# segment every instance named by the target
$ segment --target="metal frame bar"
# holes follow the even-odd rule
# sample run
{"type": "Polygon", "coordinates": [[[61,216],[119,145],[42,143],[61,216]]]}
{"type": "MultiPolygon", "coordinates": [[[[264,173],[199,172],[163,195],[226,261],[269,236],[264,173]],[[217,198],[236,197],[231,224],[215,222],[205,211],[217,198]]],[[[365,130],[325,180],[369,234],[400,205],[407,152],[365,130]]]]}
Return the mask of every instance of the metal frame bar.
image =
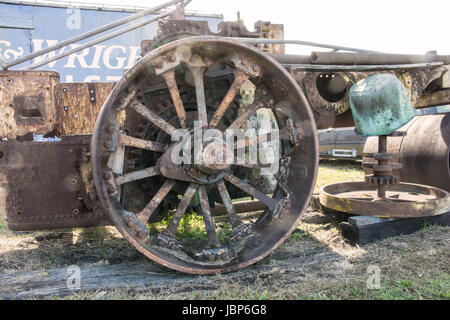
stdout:
{"type": "Polygon", "coordinates": [[[403,64],[383,65],[326,65],[304,64],[286,64],[282,63],[281,65],[286,68],[294,70],[311,71],[333,72],[346,71],[377,71],[390,70],[407,69],[422,68],[439,66],[445,64],[442,62],[432,62],[428,63],[403,64]]]}
{"type": "MultiPolygon", "coordinates": [[[[2,65],[2,68],[5,69],[22,63],[69,45],[104,32],[127,23],[138,19],[154,12],[176,4],[183,3],[188,4],[190,0],[187,1],[183,0],[172,0],[163,4],[141,12],[138,12],[134,14],[116,21],[94,29],[63,41],[57,44],[29,54],[2,65]]],[[[172,11],[167,12],[128,27],[105,36],[96,40],[93,40],[81,46],[82,47],[71,49],[69,54],[76,52],[88,47],[135,29],[152,22],[163,17],[170,15],[172,11]]],[[[49,59],[45,59],[46,63],[41,64],[41,62],[26,67],[21,69],[27,70],[36,68],[47,63],[61,58],[66,56],[65,54],[61,54],[49,59]]]]}
{"type": "Polygon", "coordinates": [[[355,52],[370,53],[378,53],[380,52],[363,49],[334,45],[300,40],[288,40],[276,39],[254,38],[244,38],[232,37],[231,39],[248,43],[253,43],[276,44],[292,44],[306,46],[318,47],[336,50],[351,51],[355,52]]]}

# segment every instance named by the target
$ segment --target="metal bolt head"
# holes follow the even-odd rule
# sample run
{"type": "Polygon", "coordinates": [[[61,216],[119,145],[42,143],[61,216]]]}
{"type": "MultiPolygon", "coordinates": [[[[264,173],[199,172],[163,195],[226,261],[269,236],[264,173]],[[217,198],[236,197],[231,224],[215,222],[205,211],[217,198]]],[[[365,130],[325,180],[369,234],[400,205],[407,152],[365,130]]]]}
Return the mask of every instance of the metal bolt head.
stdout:
{"type": "Polygon", "coordinates": [[[114,189],[116,188],[110,187],[107,189],[108,194],[114,194],[116,190],[114,189]]]}
{"type": "Polygon", "coordinates": [[[110,125],[108,126],[106,131],[111,134],[114,133],[115,129],[114,125],[110,125]]]}

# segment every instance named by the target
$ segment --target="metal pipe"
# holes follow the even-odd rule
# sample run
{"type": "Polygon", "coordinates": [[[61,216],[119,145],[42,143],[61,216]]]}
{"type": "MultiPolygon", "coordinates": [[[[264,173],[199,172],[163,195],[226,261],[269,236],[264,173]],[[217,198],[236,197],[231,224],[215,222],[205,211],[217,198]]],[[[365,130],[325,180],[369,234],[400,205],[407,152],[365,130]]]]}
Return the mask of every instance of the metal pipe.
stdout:
{"type": "Polygon", "coordinates": [[[311,52],[311,63],[315,64],[334,65],[371,65],[394,64],[430,63],[431,62],[442,62],[445,64],[450,64],[450,55],[433,55],[429,54],[421,55],[396,54],[376,53],[352,53],[330,52],[311,52]]]}
{"type": "Polygon", "coordinates": [[[268,53],[269,56],[273,58],[278,62],[281,64],[311,64],[311,59],[310,55],[290,55],[286,54],[268,53]]]}
{"type": "Polygon", "coordinates": [[[65,40],[57,44],[40,50],[29,54],[6,63],[3,67],[5,69],[19,64],[25,62],[34,58],[53,51],[74,43],[80,41],[98,34],[109,30],[116,27],[135,20],[154,12],[165,8],[178,3],[183,2],[183,0],[173,0],[163,4],[135,14],[128,16],[124,18],[89,31],[71,38],[65,40]]]}
{"type": "MultiPolygon", "coordinates": [[[[386,154],[387,152],[387,135],[381,135],[379,136],[378,137],[378,153],[381,154],[386,154]]],[[[377,187],[377,192],[378,198],[383,199],[387,198],[386,197],[386,185],[381,185],[380,183],[377,187]]],[[[378,160],[378,164],[380,167],[385,166],[389,163],[388,162],[387,160],[378,160]]],[[[374,168],[374,172],[376,175],[376,172],[374,168]]]]}
{"type": "Polygon", "coordinates": [[[348,47],[320,43],[298,40],[290,40],[276,39],[254,38],[247,38],[231,37],[231,39],[247,43],[254,43],[277,44],[293,44],[307,46],[326,48],[335,50],[352,51],[362,53],[376,53],[376,51],[367,50],[363,49],[348,47]]]}
{"type": "Polygon", "coordinates": [[[173,12],[167,12],[144,20],[138,23],[129,26],[129,27],[122,29],[85,43],[79,47],[70,50],[66,52],[61,53],[52,57],[45,59],[44,60],[21,68],[21,70],[32,70],[51,62],[60,59],[89,47],[93,46],[97,44],[118,36],[120,35],[141,27],[144,25],[151,23],[167,16],[173,12]]]}
{"type": "Polygon", "coordinates": [[[286,64],[282,63],[282,66],[288,68],[292,70],[311,71],[320,72],[337,72],[360,71],[378,71],[406,69],[433,67],[445,64],[442,62],[433,62],[431,63],[402,64],[384,65],[324,65],[302,64],[286,64]]]}

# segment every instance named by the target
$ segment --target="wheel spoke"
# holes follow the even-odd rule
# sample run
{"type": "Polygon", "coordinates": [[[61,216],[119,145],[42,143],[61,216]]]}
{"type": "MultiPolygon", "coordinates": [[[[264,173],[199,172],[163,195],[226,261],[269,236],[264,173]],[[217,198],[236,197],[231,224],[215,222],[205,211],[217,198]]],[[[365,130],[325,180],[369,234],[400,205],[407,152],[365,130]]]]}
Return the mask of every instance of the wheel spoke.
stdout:
{"type": "Polygon", "coordinates": [[[172,219],[167,228],[163,233],[166,236],[173,238],[175,238],[175,234],[182,217],[187,209],[189,205],[191,200],[194,195],[198,185],[194,183],[191,183],[188,187],[184,194],[172,219]]]}
{"type": "Polygon", "coordinates": [[[133,147],[146,150],[160,152],[164,152],[168,149],[168,145],[160,143],[137,138],[126,135],[127,134],[120,133],[119,136],[119,143],[124,146],[133,147]]]}
{"type": "Polygon", "coordinates": [[[220,242],[217,237],[213,220],[210,209],[209,202],[205,186],[201,186],[200,185],[198,189],[202,213],[208,240],[208,248],[215,248],[220,247],[220,242]]]}
{"type": "Polygon", "coordinates": [[[237,71],[233,82],[225,96],[214,114],[210,123],[210,127],[216,127],[219,123],[231,103],[239,90],[241,86],[248,78],[248,76],[242,72],[237,71]]]}
{"type": "Polygon", "coordinates": [[[260,104],[256,104],[256,103],[250,106],[246,107],[244,112],[227,128],[233,130],[238,130],[248,119],[251,116],[260,108],[260,104]]]}
{"type": "Polygon", "coordinates": [[[196,97],[199,117],[199,121],[200,121],[203,127],[206,127],[208,123],[207,116],[206,102],[205,98],[204,85],[203,76],[205,68],[201,67],[195,67],[191,66],[189,69],[193,76],[195,85],[196,93],[196,97]]]}
{"type": "Polygon", "coordinates": [[[138,180],[154,176],[160,174],[160,172],[159,167],[154,166],[152,167],[146,168],[144,169],[131,172],[118,176],[115,180],[117,185],[119,185],[138,180]]]}
{"type": "Polygon", "coordinates": [[[259,200],[266,205],[269,209],[273,211],[275,208],[277,201],[267,196],[263,193],[244,181],[233,175],[229,173],[225,176],[225,179],[240,189],[244,191],[248,194],[259,200]]]}
{"type": "Polygon", "coordinates": [[[153,213],[162,201],[174,186],[176,183],[176,181],[168,179],[164,183],[152,199],[147,205],[144,209],[143,209],[136,215],[139,220],[144,224],[146,224],[150,218],[153,213]]]}
{"type": "Polygon", "coordinates": [[[160,75],[165,79],[174,105],[182,128],[186,128],[186,115],[184,106],[177,86],[174,69],[172,69],[160,75]]]}
{"type": "Polygon", "coordinates": [[[223,203],[229,216],[233,231],[236,227],[237,227],[242,224],[242,223],[238,217],[232,203],[231,197],[230,197],[223,179],[216,183],[223,203]]]}
{"type": "Polygon", "coordinates": [[[131,108],[140,114],[145,118],[150,121],[155,125],[167,133],[167,134],[172,135],[173,133],[176,129],[170,124],[163,119],[155,113],[149,109],[141,103],[137,101],[136,102],[131,104],[131,108]]]}

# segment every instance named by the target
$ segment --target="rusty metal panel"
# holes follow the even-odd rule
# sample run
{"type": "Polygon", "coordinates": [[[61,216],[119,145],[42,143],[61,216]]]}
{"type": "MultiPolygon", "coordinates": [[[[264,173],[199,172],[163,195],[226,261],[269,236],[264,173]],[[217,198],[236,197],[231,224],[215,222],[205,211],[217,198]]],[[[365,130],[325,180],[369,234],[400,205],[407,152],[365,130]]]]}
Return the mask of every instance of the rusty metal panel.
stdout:
{"type": "MultiPolygon", "coordinates": [[[[255,29],[259,34],[259,38],[274,39],[284,39],[284,24],[272,24],[267,21],[257,21],[255,24],[255,29]]],[[[258,48],[264,52],[279,54],[285,54],[285,44],[258,44],[258,48]]]]}
{"type": "Polygon", "coordinates": [[[92,134],[94,129],[95,122],[98,114],[113,87],[115,86],[116,82],[96,82],[94,83],[64,83],[60,84],[60,88],[61,102],[59,111],[61,115],[61,133],[64,135],[73,135],[92,134]]]}
{"type": "Polygon", "coordinates": [[[82,136],[67,136],[56,142],[21,141],[0,141],[0,210],[9,229],[16,231],[23,231],[72,227],[83,227],[109,224],[109,218],[98,201],[92,179],[89,150],[91,138],[90,134],[82,136]]]}
{"type": "Polygon", "coordinates": [[[57,72],[45,71],[0,71],[0,137],[6,137],[10,139],[14,139],[18,136],[24,135],[30,132],[41,134],[45,134],[53,131],[57,118],[55,107],[58,103],[58,98],[59,92],[55,89],[59,83],[59,75],[57,72]]]}

